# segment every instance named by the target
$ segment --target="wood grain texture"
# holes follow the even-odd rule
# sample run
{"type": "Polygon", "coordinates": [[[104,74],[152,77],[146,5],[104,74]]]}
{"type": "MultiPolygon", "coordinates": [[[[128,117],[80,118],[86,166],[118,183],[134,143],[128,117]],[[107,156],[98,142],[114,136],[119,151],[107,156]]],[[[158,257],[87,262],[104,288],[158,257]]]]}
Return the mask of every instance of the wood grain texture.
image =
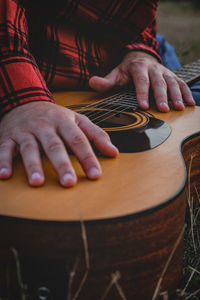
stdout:
{"type": "Polygon", "coordinates": [[[186,139],[183,144],[182,149],[183,154],[187,169],[187,173],[189,173],[188,184],[189,188],[188,189],[188,197],[192,204],[192,207],[199,206],[200,204],[200,139],[198,135],[195,135],[191,137],[193,138],[186,139]]]}
{"type": "MultiPolygon", "coordinates": [[[[121,277],[119,283],[128,299],[151,299],[159,277],[178,237],[184,225],[185,205],[185,194],[181,193],[175,200],[162,208],[158,210],[140,217],[130,217],[113,220],[88,222],[85,223],[88,241],[89,250],[90,266],[88,278],[82,290],[78,299],[100,299],[110,281],[112,272],[120,271],[121,277]]],[[[17,219],[0,218],[1,231],[0,235],[1,239],[1,261],[7,257],[10,247],[14,247],[18,252],[21,258],[25,255],[43,257],[57,257],[69,259],[73,264],[77,257],[81,258],[79,263],[73,286],[73,291],[76,291],[85,270],[85,257],[81,233],[80,223],[60,222],[24,221],[17,219]]],[[[162,291],[168,289],[171,293],[176,289],[181,275],[181,271],[183,248],[182,241],[176,252],[164,278],[162,286],[162,291]]],[[[116,292],[116,288],[112,287],[108,299],[120,299],[116,292]]]]}
{"type": "MultiPolygon", "coordinates": [[[[155,116],[167,122],[172,127],[172,133],[166,141],[155,149],[139,153],[122,153],[115,159],[100,157],[100,161],[103,171],[103,175],[98,181],[89,181],[85,176],[77,160],[72,156],[72,162],[78,175],[78,183],[75,187],[67,189],[60,186],[55,173],[47,159],[43,156],[43,164],[46,176],[46,183],[42,188],[29,187],[21,161],[17,159],[14,165],[14,174],[11,180],[0,181],[0,227],[0,259],[1,267],[6,264],[10,247],[16,248],[21,258],[28,256],[70,259],[72,266],[77,257],[81,259],[73,285],[73,293],[77,290],[78,285],[85,270],[85,255],[81,233],[80,218],[84,220],[88,239],[90,266],[88,277],[79,297],[85,300],[99,299],[103,294],[110,281],[112,272],[120,271],[121,277],[119,281],[127,299],[151,299],[157,283],[165,264],[184,225],[186,196],[187,170],[189,166],[191,155],[195,156],[191,173],[192,194],[199,190],[200,148],[199,128],[200,107],[186,107],[185,111],[180,112],[175,111],[165,114],[160,113],[155,110],[149,111],[155,116]]],[[[162,285],[162,291],[167,290],[171,293],[176,289],[181,275],[183,244],[182,240],[165,275],[162,285]]],[[[56,102],[62,105],[71,105],[78,102],[83,104],[92,102],[98,95],[91,93],[71,93],[55,93],[56,102]]],[[[108,299],[121,299],[114,286],[110,292],[108,299]]]]}

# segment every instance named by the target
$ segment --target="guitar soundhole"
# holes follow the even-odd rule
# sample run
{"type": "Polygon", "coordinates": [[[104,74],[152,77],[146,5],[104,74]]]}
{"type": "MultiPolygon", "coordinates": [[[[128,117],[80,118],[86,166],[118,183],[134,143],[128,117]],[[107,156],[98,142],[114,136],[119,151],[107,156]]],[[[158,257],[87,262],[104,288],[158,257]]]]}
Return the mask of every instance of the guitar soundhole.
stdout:
{"type": "Polygon", "coordinates": [[[165,122],[161,120],[154,117],[154,116],[147,112],[139,110],[120,111],[114,110],[112,105],[112,110],[107,108],[108,109],[88,109],[83,107],[79,107],[76,111],[83,114],[87,116],[96,124],[105,130],[109,135],[114,145],[116,145],[121,153],[129,153],[140,152],[152,149],[163,143],[167,139],[171,132],[170,126],[165,122]]]}
{"type": "Polygon", "coordinates": [[[169,136],[171,132],[171,129],[168,124],[158,119],[153,117],[149,117],[147,123],[140,126],[135,126],[137,127],[132,126],[132,128],[118,131],[107,131],[114,145],[116,145],[121,153],[131,153],[140,152],[152,149],[158,146],[164,142],[169,136]]]}

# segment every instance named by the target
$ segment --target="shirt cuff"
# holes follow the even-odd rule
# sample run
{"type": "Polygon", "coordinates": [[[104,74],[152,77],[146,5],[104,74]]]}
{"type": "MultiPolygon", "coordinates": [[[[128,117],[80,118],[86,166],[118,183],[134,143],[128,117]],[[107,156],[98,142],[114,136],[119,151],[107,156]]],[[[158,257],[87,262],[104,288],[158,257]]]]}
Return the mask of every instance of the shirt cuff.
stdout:
{"type": "Polygon", "coordinates": [[[135,44],[130,44],[126,46],[126,50],[127,49],[130,51],[140,51],[145,52],[153,56],[161,63],[162,63],[162,60],[158,52],[154,49],[153,48],[142,43],[133,43],[135,44]]]}
{"type": "Polygon", "coordinates": [[[36,101],[43,101],[54,102],[53,97],[48,89],[44,80],[40,72],[36,63],[32,57],[31,58],[23,56],[8,56],[1,59],[0,70],[0,75],[1,79],[0,84],[0,116],[1,116],[15,107],[29,102],[36,101]]]}

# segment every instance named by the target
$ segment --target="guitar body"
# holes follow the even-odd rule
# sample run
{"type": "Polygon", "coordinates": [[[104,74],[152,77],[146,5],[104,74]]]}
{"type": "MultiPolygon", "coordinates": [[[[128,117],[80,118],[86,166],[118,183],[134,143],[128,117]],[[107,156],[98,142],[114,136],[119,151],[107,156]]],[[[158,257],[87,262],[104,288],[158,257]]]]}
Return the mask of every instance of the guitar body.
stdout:
{"type": "MultiPolygon", "coordinates": [[[[153,294],[164,267],[184,226],[186,199],[187,170],[192,156],[192,166],[190,170],[190,179],[192,198],[197,198],[196,192],[200,187],[199,175],[200,165],[200,107],[186,107],[183,112],[172,110],[167,114],[160,113],[153,109],[148,111],[148,117],[162,121],[161,131],[157,131],[157,125],[147,132],[161,137],[158,147],[148,139],[144,140],[144,148],[133,147],[136,142],[132,139],[133,149],[123,148],[117,158],[113,159],[99,157],[103,172],[102,177],[96,181],[88,181],[75,157],[70,156],[78,177],[78,183],[75,187],[66,189],[59,185],[56,174],[47,159],[43,156],[43,163],[46,179],[45,186],[34,188],[28,185],[26,175],[20,159],[16,159],[14,166],[14,173],[11,179],[0,182],[1,199],[0,204],[0,219],[1,227],[0,238],[1,244],[0,249],[2,265],[6,263],[11,254],[9,248],[15,248],[23,262],[23,257],[46,257],[60,259],[68,259],[71,263],[72,269],[78,258],[79,261],[71,289],[73,295],[78,288],[84,272],[88,271],[87,278],[77,299],[101,299],[110,281],[112,273],[119,271],[121,276],[119,283],[127,299],[152,299],[153,294]],[[84,249],[83,225],[87,233],[88,251],[84,249]]],[[[167,290],[171,293],[176,289],[181,275],[183,244],[182,238],[171,261],[163,279],[160,292],[167,290]]],[[[142,143],[141,128],[146,128],[146,121],[138,121],[138,110],[126,112],[129,120],[106,129],[112,137],[112,132],[119,134],[115,140],[121,141],[122,133],[126,131],[127,137],[133,137],[131,131],[138,132],[141,139],[138,143],[142,143]],[[131,118],[134,120],[132,125],[131,118]]],[[[55,100],[59,105],[84,107],[92,103],[97,97],[96,93],[82,92],[69,92],[67,93],[54,93],[55,100]]],[[[109,292],[107,299],[122,299],[115,284],[109,292]]],[[[116,124],[117,113],[112,121],[116,124]]]]}

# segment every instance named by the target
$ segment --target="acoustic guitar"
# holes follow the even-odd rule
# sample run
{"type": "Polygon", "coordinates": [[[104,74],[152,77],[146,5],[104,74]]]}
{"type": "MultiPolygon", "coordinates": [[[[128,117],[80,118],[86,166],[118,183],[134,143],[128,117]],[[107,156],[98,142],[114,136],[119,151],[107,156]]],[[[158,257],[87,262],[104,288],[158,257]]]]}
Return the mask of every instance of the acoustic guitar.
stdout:
{"type": "MultiPolygon", "coordinates": [[[[78,176],[78,184],[72,188],[64,188],[59,185],[57,176],[47,158],[43,156],[43,163],[46,179],[44,186],[36,188],[29,186],[23,166],[19,156],[14,163],[14,173],[11,179],[0,181],[0,280],[0,297],[8,296],[12,299],[24,299],[19,277],[22,276],[22,280],[33,299],[68,299],[88,299],[158,299],[160,293],[166,290],[171,294],[176,290],[181,274],[183,251],[183,233],[187,192],[187,181],[190,180],[190,196],[194,201],[200,188],[200,107],[185,107],[185,111],[177,111],[172,108],[169,113],[160,113],[153,107],[147,111],[143,111],[138,108],[134,91],[122,91],[113,95],[102,96],[92,92],[59,92],[54,94],[56,102],[86,115],[94,122],[106,130],[120,151],[119,156],[114,159],[98,156],[104,173],[99,180],[93,181],[88,180],[75,157],[71,155],[72,162],[78,176]],[[72,271],[68,284],[66,267],[72,271]],[[46,270],[46,278],[39,278],[46,270]],[[186,176],[189,169],[190,177],[186,176]]],[[[177,70],[176,74],[189,84],[199,78],[200,70],[200,60],[177,70]]]]}

